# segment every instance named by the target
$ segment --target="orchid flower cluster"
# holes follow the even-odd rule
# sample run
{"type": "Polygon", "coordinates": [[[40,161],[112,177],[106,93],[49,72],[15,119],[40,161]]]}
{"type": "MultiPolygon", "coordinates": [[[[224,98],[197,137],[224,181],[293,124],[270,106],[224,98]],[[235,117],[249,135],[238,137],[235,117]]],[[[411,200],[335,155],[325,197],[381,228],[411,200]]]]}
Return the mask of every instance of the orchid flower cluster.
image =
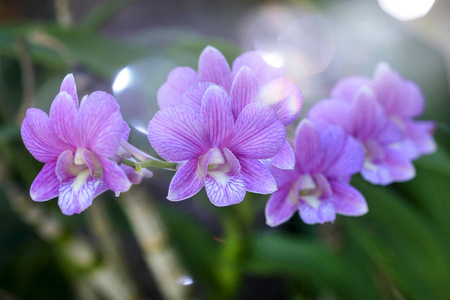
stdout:
{"type": "Polygon", "coordinates": [[[437,149],[432,135],[435,126],[433,122],[413,120],[424,111],[424,98],[417,84],[403,78],[383,62],[377,68],[373,78],[352,77],[341,80],[332,90],[329,98],[316,103],[308,113],[308,118],[299,122],[293,142],[287,137],[286,128],[298,119],[302,106],[302,93],[285,75],[283,69],[269,65],[264,59],[264,53],[257,51],[245,53],[235,59],[231,68],[220,51],[208,45],[199,57],[198,72],[188,67],[174,68],[158,91],[157,98],[160,109],[148,124],[148,141],[164,161],[152,157],[128,143],[129,127],[122,117],[117,101],[109,94],[99,91],[84,97],[79,104],[74,77],[70,74],[65,77],[51,107],[49,115],[39,109],[29,108],[21,128],[22,138],[26,147],[35,158],[45,164],[31,186],[30,195],[34,201],[44,201],[57,197],[62,212],[67,215],[78,214],[91,205],[94,198],[109,189],[118,195],[152,174],[146,167],[171,168],[176,171],[170,183],[167,200],[180,201],[192,197],[204,187],[212,204],[222,207],[237,204],[243,201],[247,192],[271,195],[265,210],[267,225],[274,226],[287,222],[297,210],[304,223],[311,224],[334,221],[337,214],[360,217],[369,210],[362,193],[350,185],[351,175],[359,173],[370,183],[382,185],[409,180],[416,175],[412,160],[437,149]]]}

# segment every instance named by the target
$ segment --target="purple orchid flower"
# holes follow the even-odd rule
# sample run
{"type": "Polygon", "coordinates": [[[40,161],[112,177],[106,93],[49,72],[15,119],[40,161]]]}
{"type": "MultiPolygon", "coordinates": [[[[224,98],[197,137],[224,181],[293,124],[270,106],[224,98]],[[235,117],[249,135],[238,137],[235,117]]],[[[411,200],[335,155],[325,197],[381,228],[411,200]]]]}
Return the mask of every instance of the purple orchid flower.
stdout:
{"type": "Polygon", "coordinates": [[[436,150],[436,144],[433,138],[433,134],[435,127],[435,123],[430,121],[416,121],[412,119],[419,116],[424,112],[425,102],[423,94],[419,86],[412,81],[404,79],[398,72],[394,70],[386,63],[380,63],[376,68],[373,79],[365,77],[351,77],[343,79],[336,84],[331,93],[331,98],[351,102],[354,95],[362,85],[371,86],[375,92],[377,101],[381,104],[385,112],[400,128],[404,136],[402,143],[402,147],[405,155],[412,159],[415,159],[422,155],[431,153],[436,150]]]}
{"type": "MultiPolygon", "coordinates": [[[[200,114],[201,101],[206,90],[213,84],[221,86],[227,93],[230,99],[233,116],[235,120],[243,109],[249,104],[256,102],[267,104],[275,111],[277,117],[286,126],[294,122],[300,114],[302,103],[302,95],[299,89],[285,77],[283,69],[274,67],[265,62],[263,52],[259,51],[247,52],[236,58],[231,69],[222,53],[213,47],[209,46],[202,51],[199,60],[198,73],[189,67],[179,67],[171,71],[166,82],[158,89],[157,99],[161,108],[176,105],[188,105],[200,114]]],[[[294,156],[291,146],[286,142],[281,150],[271,163],[281,168],[292,169],[294,165],[294,156]]]]}
{"type": "Polygon", "coordinates": [[[397,181],[405,181],[409,180],[415,176],[415,170],[410,158],[405,154],[401,144],[403,136],[398,126],[391,120],[390,120],[377,100],[373,89],[368,86],[361,86],[353,97],[352,102],[334,100],[334,99],[321,101],[312,107],[307,117],[321,128],[329,124],[341,126],[347,133],[357,139],[363,147],[365,155],[364,165],[361,171],[362,176],[371,183],[385,185],[397,181]]]}
{"type": "Polygon", "coordinates": [[[318,130],[312,122],[306,119],[298,125],[294,143],[294,150],[296,161],[295,170],[283,170],[272,167],[272,172],[275,177],[279,189],[271,196],[265,208],[266,221],[269,226],[276,226],[287,221],[298,209],[301,219],[308,224],[313,224],[335,221],[336,213],[351,216],[359,216],[364,214],[369,210],[362,194],[348,183],[351,176],[361,170],[365,158],[361,147],[357,141],[345,133],[343,129],[337,126],[329,126],[322,130],[318,130]]]}
{"type": "Polygon", "coordinates": [[[34,201],[46,201],[55,197],[59,196],[58,203],[63,213],[69,215],[80,213],[92,204],[93,199],[101,193],[109,189],[117,193],[128,191],[131,183],[126,174],[127,170],[122,169],[113,159],[118,152],[121,139],[127,139],[130,129],[121,116],[118,103],[111,95],[98,91],[84,97],[79,107],[74,76],[70,74],[64,78],[59,92],[52,103],[49,116],[40,109],[29,108],[21,127],[21,133],[23,141],[26,147],[35,158],[45,164],[31,186],[30,195],[34,201]]]}
{"type": "Polygon", "coordinates": [[[168,106],[159,111],[149,123],[148,132],[148,137],[152,146],[160,156],[166,160],[182,163],[171,181],[167,198],[172,201],[178,201],[186,199],[196,194],[204,186],[210,201],[217,206],[226,206],[240,203],[244,198],[246,191],[264,194],[272,193],[277,189],[275,180],[267,168],[260,160],[272,158],[279,152],[286,140],[286,131],[282,122],[278,120],[272,108],[262,103],[251,103],[245,106],[235,120],[229,96],[224,89],[216,85],[210,85],[201,99],[200,114],[191,107],[186,105],[168,106]]]}

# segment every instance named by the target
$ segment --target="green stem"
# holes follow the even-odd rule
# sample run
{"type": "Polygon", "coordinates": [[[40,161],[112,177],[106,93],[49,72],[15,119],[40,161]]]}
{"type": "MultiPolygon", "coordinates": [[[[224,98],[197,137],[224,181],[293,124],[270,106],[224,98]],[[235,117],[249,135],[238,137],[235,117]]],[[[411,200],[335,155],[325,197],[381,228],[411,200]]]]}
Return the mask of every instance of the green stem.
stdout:
{"type": "Polygon", "coordinates": [[[137,162],[125,159],[122,159],[122,163],[129,166],[134,168],[134,169],[138,170],[141,168],[145,168],[154,167],[172,170],[176,170],[177,163],[171,162],[162,161],[150,159],[141,162],[137,162]]]}
{"type": "Polygon", "coordinates": [[[216,291],[215,299],[232,299],[236,294],[240,286],[242,280],[243,270],[243,266],[248,254],[249,242],[251,238],[251,234],[254,212],[254,207],[251,202],[252,194],[247,194],[246,199],[239,205],[231,207],[224,213],[222,222],[224,231],[224,240],[225,242],[220,255],[219,260],[218,270],[221,270],[217,274],[220,284],[219,290],[216,291]]]}

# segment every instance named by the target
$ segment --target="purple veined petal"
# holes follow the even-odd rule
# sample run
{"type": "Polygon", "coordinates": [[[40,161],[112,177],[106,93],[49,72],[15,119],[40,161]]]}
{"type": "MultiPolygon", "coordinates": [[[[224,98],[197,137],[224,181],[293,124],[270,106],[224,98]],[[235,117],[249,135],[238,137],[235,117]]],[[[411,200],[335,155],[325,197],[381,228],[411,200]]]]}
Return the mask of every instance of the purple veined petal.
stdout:
{"type": "Polygon", "coordinates": [[[257,101],[271,106],[274,110],[279,120],[286,126],[294,122],[300,114],[303,102],[303,97],[298,87],[284,77],[278,77],[262,85],[257,97],[257,101]]]}
{"type": "Polygon", "coordinates": [[[122,122],[122,126],[120,131],[122,132],[121,138],[125,140],[126,141],[128,140],[129,136],[131,130],[126,121],[123,120],[122,122]]]}
{"type": "Polygon", "coordinates": [[[61,84],[60,88],[60,92],[65,92],[71,96],[74,102],[76,108],[78,108],[78,101],[77,90],[75,81],[74,77],[72,73],[71,73],[67,75],[66,75],[61,84]]]}
{"type": "Polygon", "coordinates": [[[333,193],[331,200],[334,206],[336,213],[349,216],[360,216],[366,214],[368,211],[368,207],[365,199],[363,195],[356,189],[350,185],[344,182],[336,180],[331,180],[330,182],[333,193]]]}
{"type": "Polygon", "coordinates": [[[212,204],[216,206],[221,207],[233,205],[240,203],[244,200],[246,190],[244,181],[238,173],[229,174],[225,175],[223,173],[219,175],[209,172],[205,179],[205,189],[208,196],[212,204]]]}
{"type": "Polygon", "coordinates": [[[262,164],[259,160],[251,159],[240,159],[239,161],[241,168],[240,173],[243,180],[245,184],[246,190],[254,193],[265,194],[269,194],[275,192],[277,189],[277,185],[275,180],[272,174],[267,167],[262,164]]]}
{"type": "Polygon", "coordinates": [[[231,72],[228,63],[225,58],[220,51],[215,48],[211,46],[207,46],[200,55],[199,62],[198,70],[200,81],[205,82],[212,82],[221,86],[227,91],[230,91],[231,83],[231,72]]]}
{"type": "Polygon", "coordinates": [[[242,67],[247,67],[253,70],[257,77],[260,83],[265,83],[275,78],[279,77],[284,76],[283,68],[274,67],[265,62],[264,57],[263,59],[264,52],[258,51],[250,51],[252,52],[247,52],[241,55],[234,60],[232,68],[232,74],[234,78],[242,67]]]}
{"type": "Polygon", "coordinates": [[[68,215],[79,214],[91,205],[94,197],[98,192],[99,188],[100,190],[104,189],[100,180],[91,177],[86,180],[85,184],[79,185],[74,183],[78,178],[73,178],[69,180],[62,182],[59,189],[59,195],[58,204],[63,214],[68,215]]]}
{"type": "Polygon", "coordinates": [[[299,174],[296,170],[292,170],[280,169],[276,167],[272,166],[270,169],[270,171],[274,177],[278,188],[279,190],[287,185],[292,186],[296,180],[297,180],[300,175],[299,174]]]}
{"type": "Polygon", "coordinates": [[[273,194],[269,199],[267,203],[265,208],[266,224],[272,227],[277,226],[289,220],[294,214],[298,209],[298,200],[297,195],[291,194],[290,185],[280,189],[273,194]]]}
{"type": "Polygon", "coordinates": [[[79,117],[79,113],[77,109],[71,96],[65,92],[58,93],[53,102],[50,109],[50,119],[53,125],[54,130],[62,141],[73,146],[81,146],[82,142],[82,134],[80,131],[80,123],[82,122],[79,117]]]}
{"type": "Polygon", "coordinates": [[[179,67],[174,69],[170,72],[166,81],[159,89],[157,93],[157,100],[160,108],[164,108],[168,106],[177,105],[181,105],[182,96],[190,87],[200,81],[198,74],[191,68],[187,67],[179,67]]]}
{"type": "Polygon", "coordinates": [[[205,181],[204,177],[207,171],[207,163],[211,155],[210,150],[205,156],[206,163],[202,166],[200,166],[199,159],[195,158],[188,161],[179,169],[178,169],[171,182],[169,188],[167,199],[171,201],[179,201],[184,200],[193,196],[199,192],[204,185],[205,181]]]}
{"type": "Polygon", "coordinates": [[[230,100],[224,89],[216,85],[212,85],[205,93],[202,101],[201,112],[201,121],[208,139],[208,143],[211,148],[219,148],[232,132],[234,121],[231,109],[230,100]]]}
{"type": "Polygon", "coordinates": [[[377,136],[385,129],[386,124],[389,120],[381,107],[376,100],[374,92],[370,87],[364,86],[358,90],[352,104],[352,115],[354,130],[353,136],[362,141],[372,137],[377,136]]]}
{"type": "Polygon", "coordinates": [[[193,84],[182,96],[181,104],[182,102],[182,104],[190,107],[196,112],[200,114],[202,102],[204,96],[209,87],[213,86],[214,84],[210,82],[200,82],[195,84],[193,84]]]}
{"type": "Polygon", "coordinates": [[[351,105],[343,101],[338,101],[330,99],[331,100],[322,100],[318,102],[309,110],[308,115],[308,119],[312,121],[319,129],[323,129],[329,125],[336,125],[342,127],[348,134],[353,135],[355,130],[354,125],[352,120],[351,109],[351,105]]]}
{"type": "Polygon", "coordinates": [[[236,120],[242,109],[250,103],[255,102],[255,99],[259,92],[259,84],[255,74],[250,68],[243,66],[238,72],[235,76],[231,88],[230,97],[234,119],[236,120]]]}
{"type": "Polygon", "coordinates": [[[27,149],[37,160],[43,162],[56,161],[61,152],[67,149],[73,149],[73,147],[61,141],[54,130],[51,122],[46,113],[38,109],[30,108],[27,112],[26,116],[21,126],[21,133],[22,139],[27,149]]]}
{"type": "Polygon", "coordinates": [[[357,140],[346,134],[341,127],[331,125],[321,133],[320,137],[322,146],[323,156],[323,161],[321,167],[321,172],[328,177],[343,177],[352,175],[359,172],[362,169],[364,161],[364,151],[362,145],[357,140]]]}
{"type": "Polygon", "coordinates": [[[417,151],[417,155],[413,156],[414,159],[418,157],[418,155],[425,154],[429,154],[435,152],[437,147],[436,143],[433,137],[433,133],[436,126],[434,122],[430,121],[405,121],[405,135],[406,139],[410,142],[417,151]]]}
{"type": "Polygon", "coordinates": [[[260,103],[251,103],[244,108],[238,118],[233,128],[233,132],[227,147],[237,156],[250,159],[265,159],[274,157],[281,149],[286,139],[286,131],[282,122],[278,120],[273,110],[269,107],[260,103]]]}
{"type": "Polygon", "coordinates": [[[366,77],[358,76],[352,76],[354,77],[349,77],[341,80],[335,85],[331,91],[331,98],[333,99],[342,100],[351,103],[353,99],[360,87],[365,86],[372,86],[372,80],[366,77]]]}
{"type": "Polygon", "coordinates": [[[100,162],[103,169],[103,182],[113,191],[117,193],[120,192],[125,192],[129,190],[131,186],[131,183],[122,168],[114,162],[108,159],[100,158],[100,162]]]}
{"type": "Polygon", "coordinates": [[[327,222],[331,222],[335,220],[336,216],[336,212],[333,205],[331,201],[327,199],[328,200],[321,200],[320,205],[317,210],[310,206],[303,201],[300,201],[299,206],[299,213],[302,220],[307,224],[316,224],[318,223],[323,224],[327,222]]]}
{"type": "Polygon", "coordinates": [[[221,207],[232,205],[242,202],[245,196],[246,189],[245,184],[240,174],[241,168],[239,162],[234,155],[229,149],[225,148],[223,152],[227,163],[227,169],[223,170],[219,169],[215,170],[208,170],[208,173],[205,178],[205,188],[207,195],[213,205],[221,207]]]}
{"type": "Polygon", "coordinates": [[[82,102],[80,107],[79,114],[80,125],[82,129],[83,139],[82,147],[94,151],[97,155],[105,157],[110,157],[116,154],[119,148],[124,128],[123,119],[120,113],[120,109],[119,105],[113,96],[104,92],[98,91],[89,95],[86,101],[82,102]]]}
{"type": "Polygon", "coordinates": [[[289,142],[285,141],[284,145],[273,159],[272,161],[272,165],[278,168],[283,169],[294,169],[295,165],[295,157],[294,152],[289,142]]]}
{"type": "Polygon", "coordinates": [[[55,171],[56,167],[56,161],[48,161],[44,166],[33,182],[30,189],[30,196],[32,200],[40,202],[49,200],[58,196],[59,190],[60,181],[56,175],[55,171]]]}
{"type": "Polygon", "coordinates": [[[298,125],[294,142],[294,150],[296,161],[296,166],[299,171],[304,174],[313,174],[319,171],[321,167],[322,159],[322,148],[319,134],[316,127],[312,122],[307,119],[305,119],[298,125]]]}
{"type": "Polygon", "coordinates": [[[166,160],[171,161],[182,161],[197,158],[205,153],[210,149],[200,120],[200,116],[192,109],[186,106],[171,106],[157,112],[153,119],[149,122],[148,133],[149,140],[152,146],[158,154],[166,160]]]}

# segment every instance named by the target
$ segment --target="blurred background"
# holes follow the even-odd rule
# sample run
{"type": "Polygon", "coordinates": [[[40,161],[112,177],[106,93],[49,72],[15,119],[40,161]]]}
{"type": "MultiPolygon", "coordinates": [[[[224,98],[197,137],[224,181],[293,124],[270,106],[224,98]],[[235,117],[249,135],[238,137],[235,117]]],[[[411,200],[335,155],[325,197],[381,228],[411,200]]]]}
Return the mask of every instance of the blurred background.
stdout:
{"type": "Polygon", "coordinates": [[[450,112],[449,89],[450,46],[450,2],[445,0],[341,0],[238,1],[120,0],[0,0],[0,299],[371,299],[450,299],[450,112]],[[93,205],[80,215],[67,217],[61,214],[56,200],[36,204],[29,198],[29,187],[42,166],[26,150],[21,140],[19,128],[28,107],[37,107],[47,111],[66,73],[74,73],[80,97],[99,89],[113,94],[121,105],[122,114],[132,128],[131,143],[152,154],[145,132],[148,122],[157,110],[156,91],[174,67],[187,65],[196,69],[199,55],[207,44],[217,47],[231,61],[244,51],[259,49],[268,51],[267,62],[276,66],[284,66],[288,77],[299,86],[304,95],[303,117],[312,104],[328,95],[332,86],[342,77],[352,75],[371,76],[378,62],[385,61],[405,77],[419,83],[426,97],[427,104],[423,119],[436,121],[437,153],[416,160],[417,177],[409,182],[380,187],[372,185],[355,176],[351,182],[366,196],[370,211],[366,216],[355,218],[338,216],[333,224],[307,226],[296,216],[282,226],[271,228],[265,225],[264,210],[268,195],[248,194],[245,201],[237,206],[218,209],[210,204],[203,190],[191,199],[173,204],[165,199],[172,172],[154,169],[154,176],[116,199],[110,191],[95,199],[93,205]]]}

